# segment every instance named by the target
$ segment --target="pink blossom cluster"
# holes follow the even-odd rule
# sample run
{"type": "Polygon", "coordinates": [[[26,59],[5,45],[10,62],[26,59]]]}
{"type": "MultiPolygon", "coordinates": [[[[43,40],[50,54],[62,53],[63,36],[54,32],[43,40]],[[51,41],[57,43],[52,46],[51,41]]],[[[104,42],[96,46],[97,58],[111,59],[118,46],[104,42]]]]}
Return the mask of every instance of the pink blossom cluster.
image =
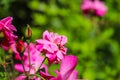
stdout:
{"type": "MultiPolygon", "coordinates": [[[[6,50],[11,49],[13,49],[12,50],[14,54],[14,58],[16,62],[15,61],[14,68],[15,70],[21,73],[21,74],[16,77],[15,80],[76,80],[78,77],[78,72],[79,71],[75,70],[76,64],[77,66],[78,58],[75,56],[71,55],[67,55],[67,49],[65,46],[65,45],[67,42],[67,37],[62,35],[60,35],[56,33],[50,32],[46,30],[43,34],[43,38],[41,39],[36,40],[36,43],[34,43],[21,40],[23,39],[18,39],[17,35],[15,35],[13,31],[17,31],[15,27],[13,26],[11,22],[12,22],[12,17],[7,17],[0,21],[0,47],[1,47],[6,50]],[[55,63],[57,66],[57,63],[60,63],[60,68],[59,70],[55,70],[55,72],[57,76],[54,76],[49,74],[49,70],[48,66],[52,66],[52,63],[55,63]],[[48,60],[48,64],[44,64],[45,60],[48,60]]],[[[30,32],[30,28],[28,31],[30,32]]]]}
{"type": "Polygon", "coordinates": [[[17,31],[15,27],[11,24],[12,22],[12,20],[13,18],[9,16],[10,17],[5,18],[1,20],[0,21],[0,47],[5,48],[3,49],[8,50],[9,46],[14,43],[17,38],[17,37],[13,32],[13,31],[17,31]]]}
{"type": "Polygon", "coordinates": [[[107,7],[105,6],[104,2],[103,2],[99,0],[83,0],[82,5],[81,3],[81,8],[84,13],[89,13],[87,12],[93,11],[94,15],[95,13],[96,15],[101,17],[105,15],[107,11],[107,7]]]}

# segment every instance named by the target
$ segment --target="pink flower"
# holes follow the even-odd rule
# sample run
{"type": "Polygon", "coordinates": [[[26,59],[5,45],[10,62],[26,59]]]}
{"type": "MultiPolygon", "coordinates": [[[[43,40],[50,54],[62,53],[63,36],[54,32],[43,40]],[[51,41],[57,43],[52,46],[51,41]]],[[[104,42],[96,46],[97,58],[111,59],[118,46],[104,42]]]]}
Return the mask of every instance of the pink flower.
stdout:
{"type": "Polygon", "coordinates": [[[78,78],[78,71],[76,70],[74,70],[77,64],[78,58],[76,56],[68,55],[69,56],[65,56],[65,57],[62,61],[62,62],[60,66],[60,70],[58,71],[54,71],[57,73],[57,77],[50,76],[49,74],[42,72],[41,71],[41,75],[45,75],[42,77],[45,77],[45,79],[50,80],[77,80],[78,78]]]}
{"type": "MultiPolygon", "coordinates": [[[[28,51],[28,47],[27,43],[24,43],[25,49],[25,50],[23,54],[21,58],[20,54],[19,53],[15,53],[15,55],[20,56],[18,57],[19,59],[17,60],[22,60],[20,59],[23,58],[25,70],[28,71],[29,71],[30,68],[30,74],[33,74],[37,72],[39,68],[39,67],[41,64],[43,60],[43,58],[38,50],[36,49],[34,44],[32,43],[29,44],[29,48],[30,52],[29,50],[30,54],[30,56],[31,66],[29,63],[28,51]]],[[[14,65],[14,67],[17,71],[21,72],[25,72],[24,71],[22,64],[18,63],[14,65]]]]}
{"type": "Polygon", "coordinates": [[[2,46],[5,50],[9,50],[8,49],[10,46],[12,44],[16,41],[14,40],[18,37],[12,32],[14,31],[18,31],[16,29],[12,24],[12,20],[13,18],[9,16],[10,17],[3,18],[5,19],[0,20],[0,32],[2,40],[1,38],[0,42],[0,46],[2,46]]]}
{"type": "Polygon", "coordinates": [[[93,13],[101,17],[105,15],[107,11],[107,8],[104,3],[98,0],[84,0],[81,6],[81,10],[82,9],[84,13],[89,13],[87,12],[93,11],[93,13]]]}
{"type": "Polygon", "coordinates": [[[64,56],[65,54],[66,56],[67,48],[63,46],[67,43],[67,38],[64,36],[62,36],[56,33],[45,31],[43,34],[43,39],[36,40],[36,47],[39,51],[44,52],[45,52],[47,59],[48,57],[49,63],[50,64],[53,62],[58,63],[58,61],[62,60],[64,56]]]}
{"type": "Polygon", "coordinates": [[[100,0],[96,0],[93,2],[94,6],[94,10],[96,14],[96,15],[100,16],[104,16],[106,14],[107,10],[107,7],[103,4],[105,3],[98,1],[100,0]]]}

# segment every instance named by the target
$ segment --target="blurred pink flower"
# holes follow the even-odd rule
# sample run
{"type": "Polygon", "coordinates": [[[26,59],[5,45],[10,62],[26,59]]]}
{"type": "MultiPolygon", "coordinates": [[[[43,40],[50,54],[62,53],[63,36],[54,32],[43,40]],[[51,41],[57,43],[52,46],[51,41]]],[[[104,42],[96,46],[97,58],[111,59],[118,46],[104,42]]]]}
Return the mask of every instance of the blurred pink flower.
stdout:
{"type": "Polygon", "coordinates": [[[14,40],[18,38],[17,37],[13,32],[14,31],[18,31],[16,29],[12,24],[12,20],[13,18],[9,16],[10,17],[3,18],[5,19],[0,20],[0,35],[1,39],[0,42],[0,46],[2,46],[5,50],[9,50],[8,49],[10,46],[12,44],[16,41],[14,40]]]}
{"type": "Polygon", "coordinates": [[[105,15],[107,12],[107,8],[103,2],[98,0],[83,0],[83,3],[81,5],[81,9],[82,9],[84,13],[89,13],[87,12],[93,11],[93,13],[101,17],[105,15]]]}
{"type": "Polygon", "coordinates": [[[67,38],[64,36],[62,36],[56,33],[45,31],[43,34],[43,39],[40,39],[36,40],[36,47],[39,51],[44,52],[45,52],[47,59],[48,57],[49,63],[50,64],[53,62],[57,63],[61,60],[63,59],[63,58],[65,54],[66,56],[67,48],[63,46],[67,43],[67,38]]]}
{"type": "MultiPolygon", "coordinates": [[[[22,60],[20,59],[23,58],[25,70],[28,71],[29,71],[30,68],[30,74],[33,74],[37,72],[39,68],[39,67],[41,64],[43,60],[43,58],[38,50],[36,49],[34,44],[32,43],[29,44],[29,49],[30,51],[29,50],[30,54],[31,67],[29,64],[28,50],[28,47],[27,43],[24,43],[25,49],[24,53],[23,54],[21,58],[20,54],[19,53],[15,53],[15,55],[20,56],[18,57],[19,59],[17,60],[22,60]]],[[[21,64],[18,63],[14,65],[14,67],[17,71],[22,72],[24,72],[22,64],[21,64]]],[[[15,50],[14,49],[14,51],[15,51],[15,50]]]]}
{"type": "Polygon", "coordinates": [[[95,4],[93,6],[95,7],[93,7],[96,14],[96,15],[100,16],[104,16],[107,12],[107,8],[104,4],[104,3],[98,0],[94,0],[93,4],[95,4]]]}
{"type": "Polygon", "coordinates": [[[69,56],[65,56],[65,57],[62,61],[61,65],[60,66],[60,71],[56,71],[58,70],[54,71],[57,73],[57,77],[54,77],[46,73],[42,72],[41,71],[41,76],[42,74],[44,78],[48,80],[77,80],[78,78],[78,71],[76,70],[74,70],[77,64],[78,58],[76,56],[68,55],[69,56]]]}

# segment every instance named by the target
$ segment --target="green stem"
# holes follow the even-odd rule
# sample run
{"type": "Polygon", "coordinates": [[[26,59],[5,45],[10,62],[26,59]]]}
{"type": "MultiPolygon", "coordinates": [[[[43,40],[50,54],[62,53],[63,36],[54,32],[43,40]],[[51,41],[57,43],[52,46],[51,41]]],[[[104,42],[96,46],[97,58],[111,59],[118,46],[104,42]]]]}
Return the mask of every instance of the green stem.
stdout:
{"type": "Polygon", "coordinates": [[[38,69],[40,69],[42,65],[45,61],[47,58],[48,57],[44,57],[44,58],[38,69]]]}
{"type": "Polygon", "coordinates": [[[27,77],[28,75],[25,69],[23,59],[21,56],[22,61],[21,59],[21,61],[24,72],[27,77]]]}
{"type": "Polygon", "coordinates": [[[30,52],[29,41],[28,44],[28,54],[29,66],[30,66],[29,70],[29,74],[30,74],[31,64],[30,56],[30,52]]]}

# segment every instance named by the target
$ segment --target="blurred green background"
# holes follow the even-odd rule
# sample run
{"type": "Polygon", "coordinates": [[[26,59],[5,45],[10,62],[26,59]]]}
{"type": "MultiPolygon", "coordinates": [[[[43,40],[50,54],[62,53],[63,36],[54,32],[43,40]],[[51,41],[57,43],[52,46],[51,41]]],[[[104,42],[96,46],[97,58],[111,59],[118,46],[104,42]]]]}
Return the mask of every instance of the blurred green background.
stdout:
{"type": "MultiPolygon", "coordinates": [[[[24,32],[27,25],[28,23],[32,28],[33,33],[32,40],[34,43],[36,39],[41,38],[42,38],[42,34],[44,30],[47,30],[64,35],[68,37],[68,42],[66,45],[68,48],[68,54],[72,54],[78,56],[79,61],[76,69],[79,71],[79,78],[81,79],[96,80],[120,80],[120,16],[120,1],[118,0],[102,0],[108,8],[107,14],[103,17],[102,18],[95,16],[87,16],[83,14],[80,8],[82,0],[0,0],[0,19],[1,19],[8,16],[12,16],[13,18],[13,23],[19,32],[15,33],[19,36],[22,36],[24,32]]],[[[51,66],[50,69],[50,73],[54,75],[54,72],[52,72],[54,68],[59,67],[57,66],[51,66]]]]}

